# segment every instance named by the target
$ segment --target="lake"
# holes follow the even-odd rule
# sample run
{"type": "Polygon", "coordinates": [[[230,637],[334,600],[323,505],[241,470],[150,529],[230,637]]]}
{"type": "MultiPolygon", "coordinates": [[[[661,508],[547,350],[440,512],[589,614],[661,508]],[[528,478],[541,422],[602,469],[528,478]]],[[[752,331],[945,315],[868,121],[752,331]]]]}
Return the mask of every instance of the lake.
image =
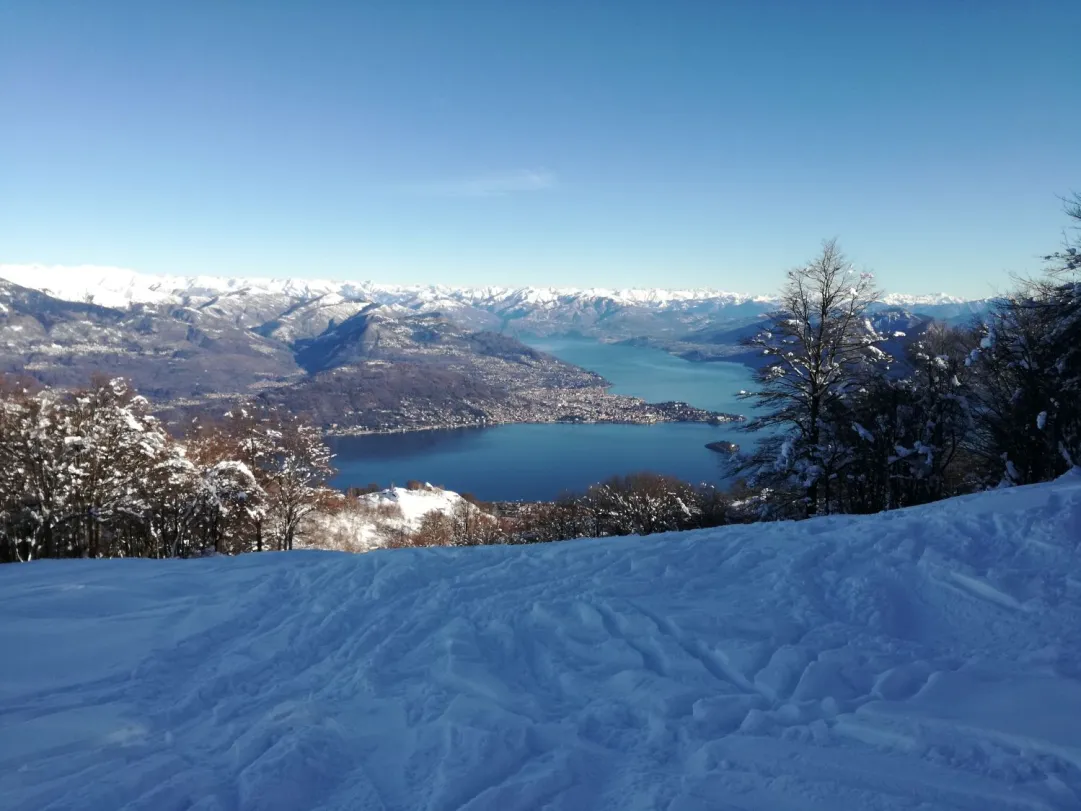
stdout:
{"type": "MultiPolygon", "coordinates": [[[[488,500],[548,500],[616,475],[648,470],[677,476],[690,482],[720,482],[724,457],[703,447],[710,441],[727,440],[746,445],[749,438],[732,425],[715,426],[693,423],[665,423],[653,425],[573,424],[552,423],[425,431],[337,438],[332,443],[339,472],[333,483],[339,487],[400,484],[414,478],[488,500]]],[[[703,409],[747,414],[747,404],[739,402],[735,393],[750,386],[751,372],[747,367],[732,363],[693,363],[654,349],[614,345],[579,339],[529,340],[531,346],[598,373],[611,382],[613,393],[637,396],[650,401],[681,400],[703,409]]]]}

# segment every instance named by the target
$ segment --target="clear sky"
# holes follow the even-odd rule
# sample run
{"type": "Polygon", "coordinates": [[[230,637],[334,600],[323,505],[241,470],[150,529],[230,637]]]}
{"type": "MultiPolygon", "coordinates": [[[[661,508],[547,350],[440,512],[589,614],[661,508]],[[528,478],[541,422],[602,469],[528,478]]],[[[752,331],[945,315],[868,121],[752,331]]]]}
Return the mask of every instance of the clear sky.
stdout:
{"type": "Polygon", "coordinates": [[[1065,222],[1058,197],[1081,189],[1081,1],[1028,0],[699,0],[354,0],[173,0],[3,0],[0,4],[0,262],[115,265],[150,272],[323,277],[412,282],[688,287],[770,293],[790,266],[814,254],[822,238],[838,236],[856,263],[876,271],[883,286],[894,291],[984,294],[1008,285],[1009,272],[1038,270],[1037,255],[1057,248],[1065,222]]]}

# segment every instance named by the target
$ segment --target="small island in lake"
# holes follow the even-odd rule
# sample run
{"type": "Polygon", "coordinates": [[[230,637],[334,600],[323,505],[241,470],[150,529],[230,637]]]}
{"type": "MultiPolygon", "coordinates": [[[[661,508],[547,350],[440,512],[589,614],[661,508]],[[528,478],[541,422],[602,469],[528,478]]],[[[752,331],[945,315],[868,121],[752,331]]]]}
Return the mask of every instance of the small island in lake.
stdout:
{"type": "Polygon", "coordinates": [[[739,452],[740,448],[738,444],[728,441],[716,441],[705,444],[705,447],[713,451],[734,455],[739,452]]]}

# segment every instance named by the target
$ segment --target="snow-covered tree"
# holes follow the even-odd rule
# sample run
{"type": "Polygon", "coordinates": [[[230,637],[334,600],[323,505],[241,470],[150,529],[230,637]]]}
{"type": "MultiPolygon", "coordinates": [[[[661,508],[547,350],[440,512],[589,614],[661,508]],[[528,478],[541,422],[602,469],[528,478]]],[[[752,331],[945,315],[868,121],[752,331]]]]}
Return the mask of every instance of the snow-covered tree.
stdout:
{"type": "Polygon", "coordinates": [[[204,545],[204,537],[201,532],[206,505],[203,496],[204,480],[200,471],[187,456],[186,448],[172,440],[155,455],[148,470],[138,483],[139,497],[144,506],[146,527],[146,543],[141,555],[149,557],[186,557],[200,553],[204,545]]]}
{"type": "Polygon", "coordinates": [[[147,401],[135,395],[125,381],[100,379],[89,389],[71,393],[47,391],[3,395],[3,417],[0,432],[0,479],[7,535],[19,559],[29,554],[50,557],[149,554],[146,484],[158,459],[173,443],[159,423],[149,413],[147,401]]]}
{"type": "Polygon", "coordinates": [[[464,497],[456,503],[450,517],[454,546],[476,546],[497,544],[506,540],[502,525],[498,519],[464,497]]]}
{"type": "Polygon", "coordinates": [[[199,426],[191,440],[205,460],[233,460],[242,462],[255,478],[265,502],[265,510],[251,512],[252,548],[260,552],[266,545],[283,550],[292,549],[296,536],[306,517],[316,510],[327,496],[326,483],[333,471],[330,463],[332,456],[320,429],[302,418],[248,402],[234,406],[221,421],[199,426]]]}
{"type": "Polygon", "coordinates": [[[970,346],[965,332],[934,323],[907,351],[908,376],[897,378],[881,375],[870,381],[850,399],[851,432],[858,439],[841,481],[843,496],[841,509],[846,512],[872,512],[934,501],[961,490],[963,477],[956,465],[973,430],[971,372],[966,363],[970,346]]]}
{"type": "Polygon", "coordinates": [[[1081,466],[1081,193],[1076,193],[1066,201],[1065,212],[1071,224],[1065,233],[1063,248],[1047,257],[1049,278],[1040,287],[1041,297],[1054,323],[1051,339],[1053,350],[1056,356],[1054,371],[1060,382],[1063,398],[1058,410],[1058,450],[1068,465],[1081,466]]]}
{"type": "Polygon", "coordinates": [[[419,526],[416,531],[391,545],[422,547],[450,546],[455,545],[454,534],[454,524],[452,518],[443,511],[435,510],[427,513],[421,518],[419,526]]]}
{"type": "Polygon", "coordinates": [[[776,493],[793,492],[802,503],[805,516],[830,511],[835,481],[849,458],[855,438],[846,422],[847,397],[869,377],[874,368],[889,361],[879,346],[885,338],[877,333],[868,317],[869,306],[879,297],[870,274],[857,272],[834,240],[825,242],[819,255],[805,266],[790,271],[781,295],[781,307],[770,315],[765,327],[745,343],[763,354],[766,363],[755,373],[756,390],[742,394],[756,405],[756,416],[745,425],[747,430],[766,433],[755,452],[744,461],[741,470],[760,484],[772,487],[776,493]]]}
{"type": "Polygon", "coordinates": [[[231,554],[252,551],[250,527],[264,515],[266,496],[255,475],[245,463],[237,460],[222,460],[203,469],[199,484],[200,510],[203,526],[204,550],[211,549],[218,554],[231,554]]]}
{"type": "Polygon", "coordinates": [[[1048,264],[1048,271],[1052,274],[1060,277],[1069,277],[1075,274],[1081,273],[1081,192],[1076,192],[1064,201],[1064,212],[1069,220],[1069,224],[1065,233],[1062,247],[1057,251],[1044,257],[1048,264]]]}
{"type": "Polygon", "coordinates": [[[133,391],[125,380],[100,378],[88,389],[72,392],[45,390],[33,392],[0,381],[0,560],[26,560],[32,557],[193,556],[210,550],[230,554],[260,550],[266,545],[290,550],[302,521],[322,504],[331,456],[319,430],[305,421],[263,409],[237,408],[220,422],[195,426],[185,446],[173,438],[150,412],[149,403],[133,391]]]}
{"type": "Polygon", "coordinates": [[[65,401],[67,415],[64,440],[68,451],[69,471],[78,481],[72,481],[68,504],[69,533],[74,539],[74,554],[96,557],[134,554],[135,547],[141,547],[146,528],[147,505],[141,496],[141,486],[157,459],[171,441],[159,422],[149,414],[149,403],[133,391],[127,381],[120,379],[98,379],[92,388],[65,401]]]}
{"type": "Polygon", "coordinates": [[[0,548],[0,561],[24,561],[41,556],[38,533],[39,525],[32,515],[33,504],[29,502],[29,488],[26,452],[29,447],[29,430],[32,414],[32,399],[24,388],[5,379],[0,381],[0,529],[2,544],[0,548]]]}
{"type": "Polygon", "coordinates": [[[976,427],[972,449],[983,461],[984,481],[988,484],[1025,484],[1048,480],[1061,474],[1073,464],[1076,454],[1076,408],[1057,335],[1062,325],[1055,307],[1050,307],[1038,288],[1033,288],[1000,300],[987,316],[979,346],[972,353],[970,362],[977,375],[975,419],[976,427]]]}
{"type": "Polygon", "coordinates": [[[196,459],[205,481],[208,470],[219,463],[238,461],[255,477],[258,487],[252,494],[246,514],[248,522],[243,531],[245,551],[263,551],[272,541],[268,536],[268,509],[263,470],[275,453],[275,443],[265,408],[248,403],[241,403],[228,410],[220,419],[196,421],[190,426],[187,439],[191,456],[196,459]]]}
{"type": "Polygon", "coordinates": [[[1042,280],[1023,283],[1019,291],[998,301],[981,326],[981,342],[969,360],[977,375],[976,435],[973,449],[982,459],[985,484],[1024,484],[1048,480],[1081,463],[1081,259],[1081,194],[1066,202],[1066,213],[1072,224],[1059,251],[1046,256],[1048,275],[1042,280]]]}
{"type": "Polygon", "coordinates": [[[294,416],[284,417],[272,411],[267,417],[266,428],[272,451],[258,468],[267,494],[272,531],[280,549],[291,550],[298,530],[306,516],[317,510],[326,492],[326,484],[333,471],[331,464],[332,455],[319,428],[294,416]]]}
{"type": "Polygon", "coordinates": [[[567,494],[553,502],[543,502],[524,505],[511,521],[508,543],[533,543],[558,541],[600,535],[594,517],[582,498],[571,494],[567,494]]]}
{"type": "Polygon", "coordinates": [[[590,488],[582,500],[587,509],[594,517],[597,535],[643,535],[685,529],[696,526],[701,515],[699,496],[694,487],[673,477],[652,473],[638,473],[614,478],[590,488]]]}

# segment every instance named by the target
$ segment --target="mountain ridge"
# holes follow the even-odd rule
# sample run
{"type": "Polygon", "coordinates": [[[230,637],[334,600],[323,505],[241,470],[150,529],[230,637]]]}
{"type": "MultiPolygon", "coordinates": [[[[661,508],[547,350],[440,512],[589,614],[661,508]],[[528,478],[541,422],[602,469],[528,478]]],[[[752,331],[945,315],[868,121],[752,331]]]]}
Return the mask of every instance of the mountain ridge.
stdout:
{"type": "MultiPolygon", "coordinates": [[[[609,299],[620,304],[637,305],[674,305],[705,301],[722,301],[735,305],[747,303],[776,304],[776,296],[720,290],[712,288],[635,288],[536,286],[486,286],[382,283],[369,280],[312,280],[289,278],[156,275],[120,268],[94,265],[72,266],[33,264],[0,264],[0,277],[69,301],[84,300],[91,295],[96,302],[116,307],[132,303],[155,303],[186,294],[218,295],[243,292],[311,298],[333,293],[348,299],[362,299],[400,305],[406,300],[435,305],[442,299],[464,304],[500,303],[537,306],[548,306],[567,299],[609,299]]],[[[986,299],[960,297],[948,293],[906,294],[891,293],[883,296],[883,303],[892,306],[955,305],[982,301],[986,299]]]]}
{"type": "Polygon", "coordinates": [[[170,424],[186,424],[194,417],[219,410],[223,401],[249,398],[307,415],[326,429],[338,433],[456,427],[517,422],[589,422],[726,421],[734,418],[672,402],[655,404],[607,392],[608,383],[598,375],[531,348],[514,337],[449,320],[439,311],[420,311],[364,301],[348,301],[329,293],[310,299],[271,296],[244,303],[242,290],[177,301],[169,297],[119,308],[86,301],[69,301],[0,279],[0,373],[30,376],[46,386],[79,387],[98,374],[125,377],[152,399],[170,424]]]}

